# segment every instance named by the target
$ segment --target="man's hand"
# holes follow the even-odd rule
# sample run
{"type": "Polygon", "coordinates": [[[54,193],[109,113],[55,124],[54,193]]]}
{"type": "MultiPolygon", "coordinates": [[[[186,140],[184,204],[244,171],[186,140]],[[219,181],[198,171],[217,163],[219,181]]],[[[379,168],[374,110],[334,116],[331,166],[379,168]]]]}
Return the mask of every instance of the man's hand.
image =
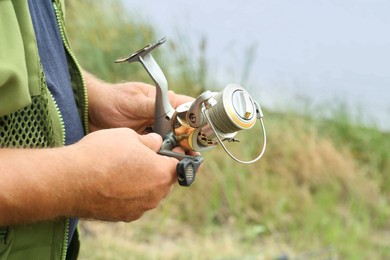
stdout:
{"type": "Polygon", "coordinates": [[[91,165],[93,174],[84,177],[82,173],[79,178],[83,203],[76,205],[75,216],[110,221],[130,221],[140,218],[145,211],[155,208],[159,203],[169,192],[176,181],[176,166],[178,161],[176,159],[158,155],[157,152],[161,146],[162,139],[158,134],[139,135],[132,130],[125,128],[98,131],[87,136],[75,146],[80,155],[88,155],[91,165]]]}
{"type": "MultiPolygon", "coordinates": [[[[87,83],[89,98],[89,124],[91,132],[102,129],[121,127],[128,127],[142,134],[146,128],[153,125],[155,106],[156,87],[150,85],[138,82],[133,82],[114,84],[109,84],[99,80],[89,73],[84,72],[84,76],[87,83]]],[[[181,104],[193,100],[193,98],[182,95],[178,95],[169,90],[168,94],[171,105],[175,108],[181,104]]]]}

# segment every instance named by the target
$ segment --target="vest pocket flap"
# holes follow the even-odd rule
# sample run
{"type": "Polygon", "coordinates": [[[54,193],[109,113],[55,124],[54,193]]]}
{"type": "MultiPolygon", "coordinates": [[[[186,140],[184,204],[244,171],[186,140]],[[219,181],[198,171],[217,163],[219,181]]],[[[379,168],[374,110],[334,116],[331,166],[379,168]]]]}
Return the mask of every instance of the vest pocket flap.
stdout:
{"type": "Polygon", "coordinates": [[[1,0],[0,3],[0,117],[16,111],[30,104],[31,102],[31,96],[39,95],[41,82],[40,64],[34,31],[28,9],[27,1],[17,1],[1,0]]]}

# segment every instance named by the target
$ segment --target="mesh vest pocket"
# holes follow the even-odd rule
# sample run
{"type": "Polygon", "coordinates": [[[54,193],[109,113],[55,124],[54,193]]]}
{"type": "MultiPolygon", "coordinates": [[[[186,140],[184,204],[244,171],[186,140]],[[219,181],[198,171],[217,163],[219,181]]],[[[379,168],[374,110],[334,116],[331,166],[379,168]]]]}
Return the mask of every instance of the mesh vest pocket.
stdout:
{"type": "Polygon", "coordinates": [[[54,142],[54,135],[51,117],[49,113],[47,95],[41,95],[32,97],[32,104],[24,108],[6,116],[0,117],[0,147],[27,148],[50,147],[54,142]]]}

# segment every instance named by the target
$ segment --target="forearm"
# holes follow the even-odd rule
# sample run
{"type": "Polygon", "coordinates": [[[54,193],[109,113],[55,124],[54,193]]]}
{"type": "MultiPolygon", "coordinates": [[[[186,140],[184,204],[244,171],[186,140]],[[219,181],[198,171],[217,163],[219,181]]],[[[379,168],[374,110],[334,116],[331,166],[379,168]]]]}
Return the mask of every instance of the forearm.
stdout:
{"type": "Polygon", "coordinates": [[[15,224],[28,223],[57,218],[74,214],[74,207],[75,203],[78,199],[79,194],[77,182],[80,181],[80,176],[86,167],[88,160],[81,160],[80,155],[76,153],[74,148],[68,147],[63,148],[43,149],[0,149],[0,226],[15,224]]]}

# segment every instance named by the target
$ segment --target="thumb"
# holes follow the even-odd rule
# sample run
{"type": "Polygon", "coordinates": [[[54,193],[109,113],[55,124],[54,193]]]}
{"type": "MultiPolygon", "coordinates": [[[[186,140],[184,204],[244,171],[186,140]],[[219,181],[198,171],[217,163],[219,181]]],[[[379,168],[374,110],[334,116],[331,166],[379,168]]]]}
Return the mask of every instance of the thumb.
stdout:
{"type": "Polygon", "coordinates": [[[162,137],[156,133],[150,133],[148,134],[139,136],[141,142],[146,146],[152,150],[156,152],[158,152],[160,149],[162,145],[162,137]]]}

